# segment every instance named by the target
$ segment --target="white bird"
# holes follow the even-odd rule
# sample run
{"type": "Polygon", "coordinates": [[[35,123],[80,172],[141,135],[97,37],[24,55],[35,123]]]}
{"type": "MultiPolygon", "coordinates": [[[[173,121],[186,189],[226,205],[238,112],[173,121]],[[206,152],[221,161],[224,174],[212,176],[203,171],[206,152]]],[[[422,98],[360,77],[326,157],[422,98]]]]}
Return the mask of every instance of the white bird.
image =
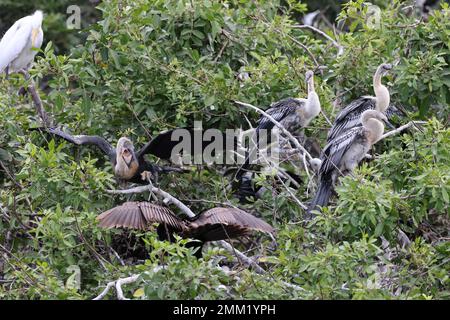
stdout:
{"type": "Polygon", "coordinates": [[[383,121],[387,121],[386,115],[376,110],[367,110],[362,113],[361,120],[362,126],[358,126],[351,129],[329,142],[322,152],[321,158],[322,162],[319,172],[320,176],[320,182],[318,190],[315,197],[311,203],[308,213],[311,217],[311,210],[317,209],[318,206],[326,206],[331,195],[333,186],[341,174],[346,174],[353,171],[371,148],[381,137],[384,131],[384,125],[383,121]]]}
{"type": "Polygon", "coordinates": [[[16,21],[10,29],[4,35],[0,42],[0,73],[5,71],[7,75],[11,73],[19,72],[23,70],[28,70],[31,66],[38,49],[41,47],[43,40],[42,22],[43,18],[43,12],[38,10],[33,15],[27,16],[16,21]]]}

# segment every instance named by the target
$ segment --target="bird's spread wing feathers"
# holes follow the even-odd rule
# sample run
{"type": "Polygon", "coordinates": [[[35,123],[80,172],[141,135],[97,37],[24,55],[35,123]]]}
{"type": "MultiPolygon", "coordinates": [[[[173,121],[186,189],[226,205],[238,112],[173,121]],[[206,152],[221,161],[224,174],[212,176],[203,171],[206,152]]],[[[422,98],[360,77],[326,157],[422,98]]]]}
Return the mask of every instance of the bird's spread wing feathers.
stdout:
{"type": "Polygon", "coordinates": [[[181,231],[185,229],[185,225],[183,221],[173,214],[169,209],[147,202],[126,202],[121,205],[104,212],[97,217],[100,227],[107,228],[125,228],[141,230],[147,230],[154,223],[166,224],[170,227],[178,231],[181,231]]]}
{"type": "Polygon", "coordinates": [[[0,42],[0,72],[3,72],[4,70],[14,59],[18,57],[20,53],[25,47],[30,38],[32,28],[31,24],[27,23],[30,17],[24,17],[14,23],[12,27],[7,31],[0,42]]]}
{"type": "Polygon", "coordinates": [[[78,135],[73,136],[69,134],[58,128],[47,128],[45,129],[39,128],[39,130],[43,130],[53,135],[60,137],[69,142],[78,145],[95,145],[104,153],[109,157],[111,162],[115,161],[116,151],[107,140],[102,137],[98,136],[78,135]]]}
{"type": "MultiPolygon", "coordinates": [[[[161,159],[170,160],[172,153],[172,151],[176,145],[180,143],[182,139],[174,139],[173,134],[177,129],[172,129],[174,130],[169,130],[161,133],[146,144],[140,149],[137,153],[138,158],[143,156],[145,154],[151,154],[156,156],[161,159]]],[[[192,135],[193,131],[193,128],[182,128],[186,131],[187,129],[186,134],[192,135]]]]}
{"type": "Polygon", "coordinates": [[[247,234],[253,231],[259,231],[269,233],[273,233],[274,229],[264,221],[242,210],[235,208],[230,208],[218,207],[206,211],[196,217],[187,230],[184,235],[190,237],[206,241],[213,241],[233,238],[247,234]]]}

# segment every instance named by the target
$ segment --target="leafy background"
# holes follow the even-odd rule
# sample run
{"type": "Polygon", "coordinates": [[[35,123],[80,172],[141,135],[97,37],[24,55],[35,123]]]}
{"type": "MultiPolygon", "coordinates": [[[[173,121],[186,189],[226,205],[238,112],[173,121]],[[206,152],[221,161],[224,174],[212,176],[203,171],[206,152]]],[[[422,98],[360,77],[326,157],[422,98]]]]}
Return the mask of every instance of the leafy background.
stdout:
{"type": "MultiPolygon", "coordinates": [[[[124,287],[126,295],[138,299],[198,298],[207,299],[297,299],[449,299],[449,254],[450,132],[448,128],[450,91],[449,47],[450,11],[447,4],[432,13],[427,22],[419,21],[417,13],[406,9],[414,1],[376,1],[382,10],[380,25],[374,27],[367,23],[368,6],[359,0],[330,5],[328,1],[247,1],[171,0],[167,1],[115,0],[101,2],[96,9],[89,1],[0,1],[0,30],[5,31],[14,21],[38,8],[46,13],[43,27],[46,40],[32,70],[32,79],[38,84],[46,110],[71,132],[103,135],[114,145],[120,135],[127,135],[140,145],[162,130],[188,125],[200,119],[206,127],[227,128],[248,127],[246,116],[254,125],[259,115],[232,102],[237,99],[263,108],[286,96],[305,96],[304,72],[309,69],[316,69],[316,87],[325,115],[332,120],[342,106],[356,97],[372,93],[371,76],[380,62],[399,62],[393,73],[384,79],[391,91],[391,101],[408,111],[408,120],[427,120],[422,130],[412,130],[380,142],[375,148],[373,161],[365,163],[352,175],[342,179],[337,189],[338,197],[321,215],[305,227],[300,224],[304,213],[290,193],[307,204],[314,191],[315,182],[291,190],[276,185],[274,177],[261,175],[257,180],[269,190],[259,200],[247,205],[238,204],[229,187],[231,181],[222,175],[222,168],[193,168],[191,173],[161,178],[160,186],[188,204],[195,213],[213,207],[214,202],[235,204],[265,219],[277,228],[276,246],[266,236],[232,243],[257,259],[268,272],[260,275],[238,263],[230,263],[234,258],[211,244],[202,260],[196,260],[182,242],[171,244],[158,241],[152,232],[105,231],[98,228],[95,219],[99,213],[129,199],[145,200],[146,194],[129,197],[108,195],[105,190],[119,187],[106,160],[95,150],[80,149],[28,129],[40,125],[29,97],[16,94],[25,81],[14,74],[9,81],[0,79],[0,299],[89,299],[99,294],[108,281],[141,273],[140,281],[124,287]],[[296,28],[305,12],[329,6],[318,26],[346,49],[340,57],[331,42],[310,30],[296,28]],[[66,30],[65,23],[68,3],[81,5],[83,30],[66,30]],[[167,269],[151,272],[160,263],[167,265],[167,269]],[[329,25],[338,22],[343,30],[333,30],[329,25]],[[218,259],[230,269],[217,268],[218,259]],[[249,79],[241,81],[243,73],[248,73],[249,79]],[[302,288],[287,287],[286,282],[302,288]]],[[[329,125],[321,114],[307,130],[307,134],[318,138],[323,147],[329,125]]],[[[307,181],[307,175],[299,169],[299,174],[307,181]]]]}

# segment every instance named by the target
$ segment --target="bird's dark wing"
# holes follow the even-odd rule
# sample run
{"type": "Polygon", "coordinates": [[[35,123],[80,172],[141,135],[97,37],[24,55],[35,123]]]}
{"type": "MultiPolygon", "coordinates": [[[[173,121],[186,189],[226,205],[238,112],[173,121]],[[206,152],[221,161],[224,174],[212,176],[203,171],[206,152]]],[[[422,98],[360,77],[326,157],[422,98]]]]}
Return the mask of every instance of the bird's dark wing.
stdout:
{"type": "MultiPolygon", "coordinates": [[[[216,137],[215,136],[208,141],[206,139],[202,139],[200,147],[196,151],[196,143],[194,143],[194,139],[196,139],[196,134],[203,138],[207,130],[194,130],[194,128],[177,128],[162,133],[157,136],[140,149],[137,154],[137,158],[141,158],[146,154],[151,154],[156,156],[161,159],[167,160],[171,160],[173,149],[180,143],[186,139],[191,142],[188,146],[188,150],[184,150],[184,152],[189,153],[191,156],[202,155],[207,146],[215,142],[216,137]],[[174,132],[177,134],[173,136],[174,132]]],[[[220,150],[216,150],[216,152],[226,151],[227,145],[232,145],[235,149],[237,144],[237,139],[235,135],[230,135],[222,132],[222,145],[220,150]]]]}
{"type": "Polygon", "coordinates": [[[214,241],[237,237],[248,234],[253,231],[259,231],[269,233],[273,233],[274,229],[264,221],[242,210],[234,208],[217,207],[206,211],[195,218],[191,223],[187,231],[183,233],[184,236],[194,238],[203,241],[214,241]]]}
{"type": "Polygon", "coordinates": [[[321,176],[326,175],[339,168],[342,158],[346,152],[356,140],[362,136],[363,127],[356,127],[351,129],[350,129],[338,137],[329,142],[325,147],[322,152],[321,158],[322,162],[319,172],[321,176]]]}
{"type": "Polygon", "coordinates": [[[390,106],[386,109],[385,114],[388,119],[389,120],[393,120],[391,119],[397,118],[401,119],[406,117],[407,115],[407,114],[402,106],[400,106],[388,105],[390,106]]]}
{"type": "MultiPolygon", "coordinates": [[[[137,156],[139,158],[146,154],[151,154],[156,156],[161,159],[170,160],[171,156],[172,149],[183,139],[176,140],[172,140],[172,135],[176,129],[172,129],[174,130],[169,130],[161,133],[146,144],[138,151],[137,156]]],[[[188,133],[191,134],[193,133],[193,129],[188,128],[188,133]]]]}
{"type": "MultiPolygon", "coordinates": [[[[275,103],[271,105],[271,106],[266,112],[274,119],[279,122],[287,116],[292,113],[297,109],[302,107],[305,105],[304,100],[300,99],[290,98],[286,98],[275,103]]],[[[266,117],[262,115],[260,119],[259,119],[257,128],[258,130],[262,129],[266,129],[271,130],[274,126],[273,122],[266,117]]]]}
{"type": "Polygon", "coordinates": [[[344,132],[350,129],[361,125],[361,116],[364,111],[371,109],[375,109],[375,97],[366,96],[365,97],[361,97],[353,101],[348,105],[337,115],[332,127],[331,128],[328,133],[327,141],[330,141],[339,136],[344,132]]]}
{"type": "Polygon", "coordinates": [[[185,230],[185,222],[179,218],[168,209],[148,202],[126,202],[121,205],[104,212],[97,217],[100,227],[107,228],[125,228],[143,230],[147,230],[151,224],[155,223],[166,224],[172,229],[179,231],[185,230]]]}
{"type": "Polygon", "coordinates": [[[102,137],[98,136],[78,135],[73,136],[69,134],[58,128],[37,128],[37,129],[59,137],[73,144],[80,145],[92,145],[96,146],[104,153],[108,156],[111,162],[115,162],[116,151],[107,140],[102,137]]]}

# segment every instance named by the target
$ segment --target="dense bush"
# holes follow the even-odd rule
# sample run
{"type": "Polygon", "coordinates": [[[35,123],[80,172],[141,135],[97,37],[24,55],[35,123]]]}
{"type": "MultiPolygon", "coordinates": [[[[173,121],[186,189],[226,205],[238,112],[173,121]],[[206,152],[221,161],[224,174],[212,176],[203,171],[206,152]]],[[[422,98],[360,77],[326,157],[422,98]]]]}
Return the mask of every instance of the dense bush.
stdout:
{"type": "MultiPolygon", "coordinates": [[[[367,7],[362,0],[347,2],[337,18],[349,31],[336,34],[325,24],[319,26],[344,47],[343,55],[326,39],[311,31],[294,27],[308,6],[296,1],[183,1],[113,0],[102,2],[98,7],[101,19],[82,34],[86,40],[81,44],[70,37],[59,43],[59,29],[52,28],[53,14],[44,20],[45,44],[32,71],[32,79],[43,88],[40,93],[46,109],[58,123],[75,133],[100,134],[115,144],[119,136],[126,135],[141,145],[158,132],[202,120],[204,127],[231,128],[248,127],[246,116],[254,125],[258,115],[235,104],[236,99],[264,108],[286,96],[305,96],[304,72],[309,69],[316,69],[316,87],[325,115],[332,120],[342,106],[356,97],[373,93],[371,77],[378,64],[387,61],[397,63],[391,75],[385,78],[392,94],[391,101],[407,110],[409,119],[427,120],[427,124],[390,137],[376,145],[373,160],[365,163],[351,175],[340,180],[336,198],[324,212],[306,226],[301,223],[304,212],[296,201],[308,202],[314,191],[315,181],[303,185],[297,190],[284,188],[270,179],[258,178],[267,190],[260,200],[241,206],[230,192],[230,180],[223,177],[221,168],[210,167],[177,176],[164,176],[159,182],[162,188],[186,202],[195,213],[214,206],[211,202],[232,203],[262,217],[277,228],[277,247],[266,237],[256,238],[251,251],[268,273],[258,274],[240,264],[229,263],[235,258],[211,244],[201,260],[196,260],[182,240],[174,244],[158,241],[154,233],[99,230],[95,218],[99,213],[128,199],[139,200],[148,199],[148,195],[112,196],[106,190],[118,187],[109,164],[97,151],[77,148],[28,128],[41,125],[29,97],[16,95],[17,90],[27,82],[17,74],[8,81],[0,78],[0,257],[0,299],[85,299],[97,296],[109,281],[140,273],[139,281],[124,287],[127,297],[154,299],[181,298],[364,299],[376,298],[449,299],[449,256],[450,132],[448,128],[450,88],[449,49],[450,11],[447,5],[432,13],[428,22],[418,21],[416,15],[402,11],[411,1],[394,1],[382,6],[380,24],[367,24],[367,7]],[[217,267],[219,261],[229,266],[230,270],[217,267]],[[165,269],[154,269],[163,263],[165,269]],[[59,54],[70,47],[66,55],[59,54]]],[[[321,114],[307,130],[307,135],[318,137],[323,147],[329,124],[321,114]]],[[[245,248],[249,243],[235,241],[236,248],[245,248]]],[[[305,171],[297,170],[304,181],[309,182],[305,171]]]]}

